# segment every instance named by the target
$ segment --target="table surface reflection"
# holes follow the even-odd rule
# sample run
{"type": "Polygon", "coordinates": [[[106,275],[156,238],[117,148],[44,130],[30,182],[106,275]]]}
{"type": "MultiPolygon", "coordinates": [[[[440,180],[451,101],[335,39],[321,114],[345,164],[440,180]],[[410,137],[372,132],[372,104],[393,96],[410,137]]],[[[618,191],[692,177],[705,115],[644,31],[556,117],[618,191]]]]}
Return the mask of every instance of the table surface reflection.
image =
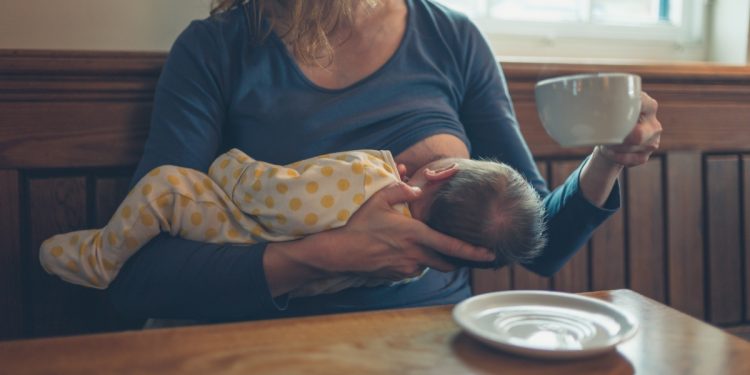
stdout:
{"type": "Polygon", "coordinates": [[[567,361],[540,361],[505,354],[490,348],[462,333],[451,317],[452,306],[405,309],[228,324],[45,339],[0,342],[0,374],[94,374],[117,373],[202,374],[404,374],[493,374],[497,373],[530,374],[631,374],[750,374],[750,343],[630,290],[614,290],[583,294],[609,301],[635,315],[642,324],[636,336],[610,353],[593,358],[567,361]]]}

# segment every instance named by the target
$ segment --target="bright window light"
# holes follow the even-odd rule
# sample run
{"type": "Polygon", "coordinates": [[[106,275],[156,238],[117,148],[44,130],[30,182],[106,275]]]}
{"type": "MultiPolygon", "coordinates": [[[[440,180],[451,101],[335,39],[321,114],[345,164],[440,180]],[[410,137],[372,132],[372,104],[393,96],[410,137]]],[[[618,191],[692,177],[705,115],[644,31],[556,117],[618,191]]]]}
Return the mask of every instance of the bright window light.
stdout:
{"type": "MultiPolygon", "coordinates": [[[[433,0],[437,2],[466,14],[475,22],[495,45],[507,46],[508,37],[534,38],[559,49],[560,45],[585,42],[609,44],[595,48],[613,50],[612,40],[624,42],[632,51],[634,43],[661,42],[663,50],[674,50],[675,54],[686,54],[686,49],[693,48],[692,55],[703,56],[703,10],[706,0],[433,0]],[[496,42],[503,38],[507,39],[505,43],[496,42]]],[[[645,48],[656,49],[653,44],[645,48]]]]}

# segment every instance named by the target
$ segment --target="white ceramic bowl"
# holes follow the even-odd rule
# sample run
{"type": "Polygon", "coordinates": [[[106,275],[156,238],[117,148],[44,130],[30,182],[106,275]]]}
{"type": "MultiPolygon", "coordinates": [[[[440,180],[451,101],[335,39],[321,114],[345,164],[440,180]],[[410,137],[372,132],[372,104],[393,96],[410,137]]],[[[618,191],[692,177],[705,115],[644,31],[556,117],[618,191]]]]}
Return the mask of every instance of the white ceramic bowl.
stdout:
{"type": "Polygon", "coordinates": [[[542,124],[549,135],[562,146],[569,147],[621,143],[634,127],[639,117],[641,104],[641,79],[638,75],[623,73],[595,73],[557,77],[538,82],[535,88],[535,96],[537,108],[542,124]]]}

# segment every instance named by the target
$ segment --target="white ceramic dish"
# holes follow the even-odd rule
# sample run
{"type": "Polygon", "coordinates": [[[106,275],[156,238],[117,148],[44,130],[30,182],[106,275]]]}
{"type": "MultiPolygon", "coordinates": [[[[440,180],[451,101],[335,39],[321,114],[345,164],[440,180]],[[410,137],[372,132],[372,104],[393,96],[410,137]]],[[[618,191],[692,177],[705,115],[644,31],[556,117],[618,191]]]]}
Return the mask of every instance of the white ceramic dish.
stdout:
{"type": "Polygon", "coordinates": [[[508,291],[477,295],[458,304],[453,310],[453,319],[469,335],[489,345],[504,351],[535,358],[558,359],[580,358],[602,354],[614,350],[617,345],[633,337],[638,328],[638,323],[634,317],[611,303],[588,297],[566,293],[542,291],[508,291]]]}

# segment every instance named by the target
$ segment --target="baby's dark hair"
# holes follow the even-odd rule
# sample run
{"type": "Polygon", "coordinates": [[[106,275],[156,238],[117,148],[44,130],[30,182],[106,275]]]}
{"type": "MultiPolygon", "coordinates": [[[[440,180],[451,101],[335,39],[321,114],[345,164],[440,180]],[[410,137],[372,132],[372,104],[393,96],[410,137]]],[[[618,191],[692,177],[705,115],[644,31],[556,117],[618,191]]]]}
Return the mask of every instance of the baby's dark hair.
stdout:
{"type": "Polygon", "coordinates": [[[546,243],[545,220],[545,211],[538,194],[526,180],[517,171],[505,164],[491,160],[453,159],[459,169],[455,176],[442,183],[436,194],[429,210],[427,224],[434,229],[477,246],[484,247],[496,253],[496,260],[489,262],[476,262],[453,257],[447,257],[450,262],[457,265],[484,268],[496,268],[518,262],[525,263],[538,256],[546,243]]]}

